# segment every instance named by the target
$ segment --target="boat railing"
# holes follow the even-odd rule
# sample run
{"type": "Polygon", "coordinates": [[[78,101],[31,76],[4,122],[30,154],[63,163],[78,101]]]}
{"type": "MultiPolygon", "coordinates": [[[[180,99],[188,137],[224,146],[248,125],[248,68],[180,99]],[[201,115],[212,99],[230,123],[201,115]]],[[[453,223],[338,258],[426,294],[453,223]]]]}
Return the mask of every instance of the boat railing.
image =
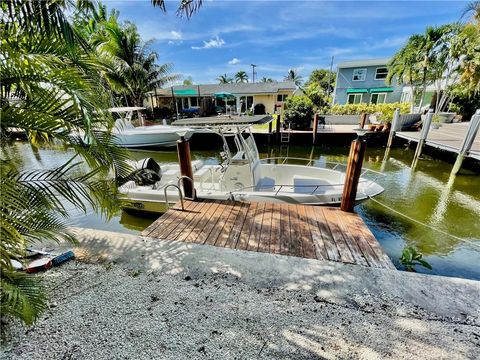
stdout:
{"type": "MultiPolygon", "coordinates": [[[[234,191],[232,193],[245,191],[248,190],[262,191],[262,189],[269,190],[277,194],[284,189],[290,189],[303,188],[314,189],[308,194],[313,195],[320,189],[325,188],[343,187],[345,183],[336,183],[330,184],[318,184],[314,185],[302,184],[295,185],[291,184],[280,184],[260,186],[258,184],[241,188],[234,191]]],[[[364,187],[363,192],[375,183],[378,178],[386,176],[383,173],[369,169],[363,169],[359,180],[359,184],[366,184],[364,187]],[[373,178],[366,178],[365,175],[373,175],[373,178]]],[[[286,164],[290,160],[307,162],[306,166],[321,168],[315,162],[317,161],[313,159],[294,157],[271,157],[260,159],[260,162],[278,161],[282,164],[286,164]]],[[[333,166],[329,167],[324,166],[325,169],[340,171],[344,174],[345,173],[337,168],[342,167],[347,168],[347,164],[328,161],[322,161],[322,165],[333,166]]]]}
{"type": "MultiPolygon", "coordinates": [[[[260,162],[264,162],[277,161],[282,165],[287,164],[287,162],[291,160],[296,161],[302,161],[306,162],[306,166],[316,167],[320,168],[322,166],[316,165],[319,161],[318,159],[314,159],[295,157],[285,156],[287,157],[274,157],[264,158],[260,159],[260,162]]],[[[324,168],[332,170],[337,170],[338,167],[342,167],[347,168],[347,164],[343,163],[328,161],[321,161],[321,165],[322,164],[333,166],[332,168],[328,168],[325,166],[324,168]]],[[[361,176],[368,174],[374,174],[378,177],[384,177],[386,174],[370,169],[363,169],[361,176]]]]}

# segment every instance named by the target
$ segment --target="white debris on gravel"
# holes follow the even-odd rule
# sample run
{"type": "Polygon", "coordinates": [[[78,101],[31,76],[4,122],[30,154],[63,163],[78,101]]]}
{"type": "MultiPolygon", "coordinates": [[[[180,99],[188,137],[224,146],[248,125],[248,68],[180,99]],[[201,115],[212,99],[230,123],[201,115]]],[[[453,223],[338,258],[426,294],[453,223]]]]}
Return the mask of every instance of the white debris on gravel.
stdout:
{"type": "Polygon", "coordinates": [[[337,304],[307,291],[256,287],[240,281],[232,274],[167,274],[157,271],[130,270],[120,265],[106,264],[102,265],[72,262],[43,274],[50,299],[50,307],[34,327],[26,328],[16,323],[11,325],[3,342],[1,359],[267,359],[316,359],[351,358],[374,359],[409,359],[413,357],[425,359],[478,359],[480,352],[480,330],[478,326],[439,318],[391,299],[377,299],[365,294],[353,296],[350,304],[337,304]]]}

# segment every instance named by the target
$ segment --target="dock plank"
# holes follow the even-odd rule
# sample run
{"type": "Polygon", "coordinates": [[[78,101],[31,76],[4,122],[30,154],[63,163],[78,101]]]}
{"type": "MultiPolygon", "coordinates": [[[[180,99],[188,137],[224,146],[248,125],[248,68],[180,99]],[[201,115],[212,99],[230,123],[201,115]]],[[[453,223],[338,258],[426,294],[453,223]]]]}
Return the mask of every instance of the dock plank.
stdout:
{"type": "Polygon", "coordinates": [[[336,244],[321,207],[313,207],[313,211],[315,215],[317,223],[319,227],[325,247],[326,252],[328,260],[336,261],[340,261],[340,255],[336,244]]]}
{"type": "Polygon", "coordinates": [[[249,208],[249,204],[247,203],[241,203],[240,205],[239,212],[237,216],[231,231],[225,245],[225,247],[232,248],[236,248],[238,241],[240,237],[242,228],[247,216],[246,215],[249,208]]]}
{"type": "Polygon", "coordinates": [[[280,253],[280,247],[281,229],[280,225],[281,217],[281,209],[280,204],[272,204],[272,219],[271,228],[270,251],[272,253],[280,253]]]}
{"type": "Polygon", "coordinates": [[[300,230],[301,224],[298,217],[298,213],[296,205],[288,205],[288,209],[290,214],[291,238],[290,246],[291,244],[290,252],[295,256],[303,257],[303,250],[302,235],[300,230]]]}
{"type": "Polygon", "coordinates": [[[258,252],[269,252],[270,248],[271,229],[272,219],[272,213],[273,209],[272,204],[267,203],[265,206],[264,212],[262,220],[262,226],[259,239],[259,243],[258,252]]]}
{"type": "Polygon", "coordinates": [[[342,229],[341,230],[338,223],[338,219],[335,212],[330,208],[324,207],[322,210],[324,214],[329,228],[330,228],[332,236],[339,252],[341,261],[347,263],[353,263],[358,262],[367,265],[365,259],[357,252],[352,253],[346,242],[342,229]]]}
{"type": "Polygon", "coordinates": [[[298,218],[300,222],[300,231],[303,250],[303,257],[308,258],[313,258],[313,259],[317,258],[313,241],[311,234],[309,230],[309,224],[306,213],[306,207],[301,205],[297,205],[298,218]]]}
{"type": "Polygon", "coordinates": [[[394,269],[393,264],[363,221],[357,214],[341,212],[338,208],[318,207],[313,206],[265,203],[245,203],[226,200],[185,201],[185,211],[181,211],[178,204],[169,210],[141,233],[162,240],[173,240],[253,251],[348,263],[381,268],[394,269]]]}
{"type": "Polygon", "coordinates": [[[279,248],[280,254],[287,255],[290,253],[291,243],[290,215],[288,209],[288,204],[280,204],[280,244],[279,248]]]}
{"type": "Polygon", "coordinates": [[[321,260],[328,259],[328,257],[325,246],[324,240],[323,240],[319,225],[314,212],[313,207],[307,206],[309,207],[305,207],[306,212],[306,216],[308,220],[310,235],[312,239],[315,251],[316,258],[321,260]]]}
{"type": "Polygon", "coordinates": [[[265,206],[265,203],[258,203],[257,206],[257,210],[253,218],[253,222],[254,222],[252,230],[249,238],[247,250],[251,250],[258,251],[259,245],[261,229],[262,225],[265,206]]]}

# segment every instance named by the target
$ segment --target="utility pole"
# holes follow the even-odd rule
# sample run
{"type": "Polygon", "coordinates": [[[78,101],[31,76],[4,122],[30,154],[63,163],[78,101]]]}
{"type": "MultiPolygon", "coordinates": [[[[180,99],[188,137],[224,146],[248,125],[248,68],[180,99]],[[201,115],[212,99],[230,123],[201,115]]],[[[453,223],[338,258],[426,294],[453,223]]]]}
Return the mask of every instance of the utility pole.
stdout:
{"type": "Polygon", "coordinates": [[[331,76],[333,68],[334,57],[333,55],[331,59],[330,70],[328,76],[328,80],[327,95],[327,99],[329,98],[330,92],[331,80],[331,76]]]}
{"type": "Polygon", "coordinates": [[[257,67],[257,65],[253,64],[251,64],[252,68],[252,82],[255,83],[255,77],[256,73],[255,71],[255,67],[257,67]]]}

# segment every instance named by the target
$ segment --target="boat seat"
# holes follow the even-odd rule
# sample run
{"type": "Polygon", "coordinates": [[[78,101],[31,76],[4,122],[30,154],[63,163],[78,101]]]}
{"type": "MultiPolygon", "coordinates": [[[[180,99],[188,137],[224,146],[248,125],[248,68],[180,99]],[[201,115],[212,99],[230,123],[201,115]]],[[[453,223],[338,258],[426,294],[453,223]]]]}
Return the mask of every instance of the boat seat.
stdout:
{"type": "Polygon", "coordinates": [[[257,191],[265,191],[271,189],[273,189],[275,186],[275,179],[267,177],[262,177],[259,181],[256,187],[257,191]]]}
{"type": "Polygon", "coordinates": [[[313,192],[316,194],[324,193],[330,188],[328,187],[333,185],[328,181],[322,180],[317,178],[301,176],[293,176],[294,193],[300,193],[309,194],[313,192]]]}
{"type": "Polygon", "coordinates": [[[210,168],[202,167],[204,168],[202,168],[198,170],[193,174],[194,178],[194,180],[200,180],[204,178],[206,174],[210,174],[210,168]]]}

